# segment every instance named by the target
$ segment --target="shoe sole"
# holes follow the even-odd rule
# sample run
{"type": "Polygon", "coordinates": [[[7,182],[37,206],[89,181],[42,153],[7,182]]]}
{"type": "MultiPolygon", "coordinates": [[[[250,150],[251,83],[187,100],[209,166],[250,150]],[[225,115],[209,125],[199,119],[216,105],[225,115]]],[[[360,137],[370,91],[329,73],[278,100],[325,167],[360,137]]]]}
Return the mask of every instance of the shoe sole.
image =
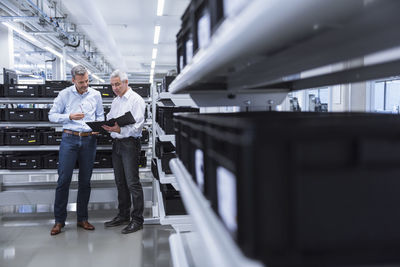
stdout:
{"type": "Polygon", "coordinates": [[[116,227],[117,226],[129,224],[129,221],[126,221],[126,222],[115,224],[107,225],[105,222],[104,226],[107,227],[116,227]]]}
{"type": "Polygon", "coordinates": [[[140,228],[133,231],[121,231],[122,234],[127,234],[136,232],[143,229],[143,226],[141,227],[140,228]]]}

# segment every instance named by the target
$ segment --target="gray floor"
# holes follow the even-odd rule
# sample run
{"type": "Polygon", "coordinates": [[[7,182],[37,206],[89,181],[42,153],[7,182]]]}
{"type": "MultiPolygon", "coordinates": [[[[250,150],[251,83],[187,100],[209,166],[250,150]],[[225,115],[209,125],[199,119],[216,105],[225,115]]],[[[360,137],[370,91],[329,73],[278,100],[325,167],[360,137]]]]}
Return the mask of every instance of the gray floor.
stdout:
{"type": "Polygon", "coordinates": [[[123,226],[112,228],[106,228],[102,225],[116,214],[115,210],[89,211],[89,221],[97,228],[93,231],[88,231],[76,227],[76,217],[74,212],[69,212],[66,225],[58,236],[50,236],[50,230],[54,221],[51,213],[5,214],[0,215],[0,267],[44,267],[55,266],[60,267],[75,266],[83,266],[87,267],[94,266],[102,267],[135,266],[172,266],[168,240],[169,235],[175,231],[171,227],[158,225],[145,225],[142,231],[125,235],[120,233],[123,226]]]}

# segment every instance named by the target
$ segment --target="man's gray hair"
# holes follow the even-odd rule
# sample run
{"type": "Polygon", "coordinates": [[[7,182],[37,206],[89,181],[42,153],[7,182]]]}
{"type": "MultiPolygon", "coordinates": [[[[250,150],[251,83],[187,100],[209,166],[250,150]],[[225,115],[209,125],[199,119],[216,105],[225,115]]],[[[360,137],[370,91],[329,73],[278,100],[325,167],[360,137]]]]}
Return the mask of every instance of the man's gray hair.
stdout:
{"type": "Polygon", "coordinates": [[[110,77],[110,79],[113,78],[119,77],[121,81],[122,83],[122,81],[126,81],[128,80],[128,76],[126,72],[121,71],[117,69],[118,70],[113,71],[110,77]]]}
{"type": "Polygon", "coordinates": [[[87,69],[82,65],[78,65],[74,66],[71,70],[71,74],[74,79],[76,75],[85,75],[83,74],[88,73],[87,69]]]}

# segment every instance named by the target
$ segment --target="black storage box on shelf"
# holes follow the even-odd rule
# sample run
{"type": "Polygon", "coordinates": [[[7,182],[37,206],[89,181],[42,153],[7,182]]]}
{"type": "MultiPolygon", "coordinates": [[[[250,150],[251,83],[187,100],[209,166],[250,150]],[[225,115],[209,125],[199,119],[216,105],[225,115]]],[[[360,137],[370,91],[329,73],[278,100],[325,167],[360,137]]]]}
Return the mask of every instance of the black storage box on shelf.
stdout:
{"type": "Polygon", "coordinates": [[[41,96],[46,97],[57,97],[60,91],[72,85],[72,81],[56,80],[54,81],[46,81],[44,85],[41,86],[41,96]]]}
{"type": "Polygon", "coordinates": [[[6,161],[4,156],[0,154],[0,169],[5,169],[6,167],[6,161]]]}
{"type": "Polygon", "coordinates": [[[2,128],[0,128],[0,145],[4,145],[4,131],[6,131],[2,128]]]}
{"type": "Polygon", "coordinates": [[[48,116],[50,109],[51,108],[43,108],[41,109],[40,110],[40,120],[43,121],[49,121],[49,117],[48,116]]]}
{"type": "Polygon", "coordinates": [[[192,9],[194,8],[193,2],[191,2],[188,6],[181,18],[182,22],[181,29],[182,27],[182,41],[184,49],[184,53],[183,64],[181,67],[181,70],[188,64],[191,62],[193,55],[194,57],[194,52],[196,51],[194,45],[194,38],[195,34],[194,29],[194,18],[192,9]]]}
{"type": "Polygon", "coordinates": [[[2,84],[0,84],[0,97],[3,97],[4,95],[4,85],[2,84]]]}
{"type": "Polygon", "coordinates": [[[133,91],[134,91],[140,95],[142,97],[150,97],[150,92],[151,84],[149,83],[132,83],[128,86],[131,87],[133,91]]]}
{"type": "Polygon", "coordinates": [[[41,145],[41,137],[40,132],[33,129],[32,129],[13,128],[15,129],[9,129],[5,130],[4,135],[4,144],[7,145],[41,145]]]}
{"type": "Polygon", "coordinates": [[[48,131],[44,131],[46,132],[42,132],[42,140],[44,145],[58,145],[61,143],[62,139],[62,132],[48,131]]]}
{"type": "Polygon", "coordinates": [[[158,169],[157,160],[156,158],[152,158],[151,165],[151,170],[154,178],[158,180],[159,180],[159,176],[158,169]]]}
{"type": "Polygon", "coordinates": [[[179,191],[176,191],[174,187],[172,185],[168,184],[160,184],[160,189],[162,194],[164,205],[165,213],[167,216],[170,215],[183,215],[187,214],[186,210],[181,199],[179,191]]]}
{"type": "Polygon", "coordinates": [[[7,121],[40,121],[41,114],[41,110],[40,109],[32,108],[5,108],[3,112],[4,112],[4,120],[7,121]]]}
{"type": "Polygon", "coordinates": [[[112,155],[111,151],[97,151],[96,153],[94,165],[94,168],[112,168],[112,155]]]}
{"type": "Polygon", "coordinates": [[[176,158],[175,147],[172,143],[173,142],[161,142],[158,137],[156,140],[155,147],[155,153],[157,157],[161,160],[161,165],[162,171],[166,173],[167,174],[172,174],[172,172],[169,166],[169,162],[172,158],[176,158]]]}
{"type": "Polygon", "coordinates": [[[38,97],[39,95],[39,91],[40,85],[35,84],[31,85],[19,84],[6,84],[8,85],[4,85],[4,96],[7,97],[38,97]]]}
{"type": "Polygon", "coordinates": [[[21,153],[9,154],[5,155],[6,161],[6,168],[9,169],[40,169],[41,167],[41,157],[40,155],[26,152],[21,153]]]}
{"type": "Polygon", "coordinates": [[[46,153],[48,154],[44,154],[41,156],[42,160],[42,168],[45,169],[58,169],[58,165],[59,163],[58,158],[58,154],[56,153],[46,153]]]}
{"type": "Polygon", "coordinates": [[[141,144],[148,144],[149,142],[149,130],[147,128],[143,128],[142,133],[141,140],[141,144]]]}
{"type": "Polygon", "coordinates": [[[111,134],[106,133],[102,133],[100,132],[97,136],[97,144],[100,145],[108,145],[112,144],[113,140],[111,136],[109,135],[111,134]]]}
{"type": "Polygon", "coordinates": [[[115,95],[110,84],[91,84],[90,87],[100,92],[101,96],[104,97],[111,97],[111,98],[115,96],[115,95]]]}
{"type": "Polygon", "coordinates": [[[147,166],[147,162],[146,151],[142,150],[141,149],[141,153],[139,159],[139,168],[143,168],[147,166]]]}
{"type": "MultiPolygon", "coordinates": [[[[311,266],[322,262],[328,265],[335,265],[400,263],[400,256],[397,252],[400,247],[400,216],[397,205],[400,201],[400,193],[393,188],[400,188],[400,158],[398,154],[400,147],[400,119],[396,115],[329,113],[321,114],[311,113],[259,112],[253,113],[210,115],[180,115],[176,116],[177,128],[176,139],[180,139],[180,129],[183,124],[201,122],[202,126],[191,131],[202,131],[206,135],[203,153],[207,155],[204,159],[205,180],[218,196],[208,197],[217,201],[213,206],[246,255],[260,260],[268,266],[311,266]],[[230,199],[231,209],[221,205],[219,198],[230,199]]],[[[178,153],[187,148],[181,147],[183,142],[177,141],[178,153]]]]}
{"type": "Polygon", "coordinates": [[[164,76],[163,79],[161,89],[162,92],[168,92],[169,88],[169,86],[171,83],[176,77],[177,76],[164,76]]]}
{"type": "Polygon", "coordinates": [[[188,112],[194,112],[198,113],[199,109],[198,108],[188,107],[179,107],[161,106],[157,106],[156,115],[156,120],[160,127],[164,130],[165,134],[174,134],[173,118],[173,114],[177,113],[188,112]]]}
{"type": "Polygon", "coordinates": [[[179,74],[184,67],[185,66],[184,61],[185,63],[185,50],[183,40],[183,31],[182,29],[177,33],[176,37],[177,49],[177,73],[179,74]]]}

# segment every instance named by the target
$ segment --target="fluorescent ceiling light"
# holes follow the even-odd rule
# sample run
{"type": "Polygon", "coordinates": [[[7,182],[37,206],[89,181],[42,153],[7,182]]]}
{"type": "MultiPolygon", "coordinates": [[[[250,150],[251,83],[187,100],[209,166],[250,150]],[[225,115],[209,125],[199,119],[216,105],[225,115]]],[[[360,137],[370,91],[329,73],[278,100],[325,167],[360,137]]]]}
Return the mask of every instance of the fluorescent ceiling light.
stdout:
{"type": "Polygon", "coordinates": [[[154,40],[154,44],[158,44],[159,43],[160,29],[161,27],[157,25],[156,27],[155,25],[154,40]]]}
{"type": "Polygon", "coordinates": [[[44,49],[59,57],[59,58],[63,58],[63,55],[52,48],[47,46],[45,46],[44,49]]]}
{"type": "Polygon", "coordinates": [[[157,48],[153,48],[152,53],[152,58],[153,60],[156,59],[157,55],[157,48]]]}
{"type": "Polygon", "coordinates": [[[157,12],[157,16],[162,16],[164,7],[164,0],[158,0],[157,12]]]}
{"type": "Polygon", "coordinates": [[[2,24],[3,24],[8,27],[8,28],[13,30],[18,33],[24,37],[29,41],[35,44],[39,43],[37,42],[39,41],[32,36],[23,30],[22,30],[11,24],[6,22],[2,22],[2,24]]]}
{"type": "Polygon", "coordinates": [[[155,63],[154,59],[151,63],[151,69],[154,69],[155,67],[155,63]]]}
{"type": "Polygon", "coordinates": [[[74,66],[78,65],[78,64],[71,60],[67,60],[68,63],[74,67],[74,66]]]}

